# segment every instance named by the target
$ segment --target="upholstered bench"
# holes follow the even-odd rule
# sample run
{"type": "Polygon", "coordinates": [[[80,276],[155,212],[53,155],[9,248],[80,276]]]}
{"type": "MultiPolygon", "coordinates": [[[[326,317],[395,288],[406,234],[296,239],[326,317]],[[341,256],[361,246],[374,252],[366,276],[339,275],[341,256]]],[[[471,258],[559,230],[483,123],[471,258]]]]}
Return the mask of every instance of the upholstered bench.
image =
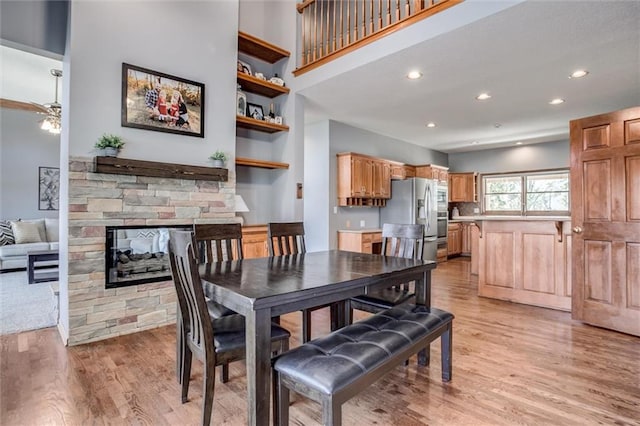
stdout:
{"type": "Polygon", "coordinates": [[[289,389],[322,403],[323,425],[341,425],[341,405],[372,383],[441,336],[442,368],[442,381],[450,381],[452,373],[452,314],[443,310],[417,305],[402,305],[382,312],[338,330],[324,337],[312,340],[273,359],[274,413],[274,424],[288,425],[289,389]]]}

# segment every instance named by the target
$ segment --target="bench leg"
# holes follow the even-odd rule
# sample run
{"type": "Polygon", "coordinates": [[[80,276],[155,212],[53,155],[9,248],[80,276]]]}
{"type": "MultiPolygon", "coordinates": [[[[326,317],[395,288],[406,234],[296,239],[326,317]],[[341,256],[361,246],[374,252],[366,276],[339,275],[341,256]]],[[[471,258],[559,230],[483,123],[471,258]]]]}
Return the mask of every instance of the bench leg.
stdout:
{"type": "Polygon", "coordinates": [[[449,382],[452,377],[452,325],[450,322],[446,330],[441,336],[441,353],[442,375],[442,380],[445,382],[449,382]]]}
{"type": "Polygon", "coordinates": [[[426,347],[418,352],[418,365],[423,366],[429,366],[430,362],[430,345],[429,343],[426,347]]]}
{"type": "Polygon", "coordinates": [[[273,426],[288,426],[289,422],[289,390],[282,384],[279,373],[275,370],[273,370],[272,384],[273,392],[273,426]]]}
{"type": "Polygon", "coordinates": [[[323,426],[341,426],[341,404],[336,403],[331,397],[328,397],[322,401],[322,410],[323,426]]]}

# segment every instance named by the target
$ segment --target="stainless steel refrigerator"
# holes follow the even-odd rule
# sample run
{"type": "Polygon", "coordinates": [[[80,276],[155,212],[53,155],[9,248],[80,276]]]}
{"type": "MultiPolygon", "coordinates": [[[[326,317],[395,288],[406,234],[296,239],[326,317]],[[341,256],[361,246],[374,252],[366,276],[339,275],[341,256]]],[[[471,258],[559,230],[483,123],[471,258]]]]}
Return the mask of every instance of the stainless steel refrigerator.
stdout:
{"type": "Polygon", "coordinates": [[[424,224],[424,260],[436,260],[437,250],[437,181],[423,178],[413,178],[405,180],[393,180],[391,187],[391,199],[387,200],[386,206],[380,208],[380,226],[385,223],[406,224],[424,224]]]}

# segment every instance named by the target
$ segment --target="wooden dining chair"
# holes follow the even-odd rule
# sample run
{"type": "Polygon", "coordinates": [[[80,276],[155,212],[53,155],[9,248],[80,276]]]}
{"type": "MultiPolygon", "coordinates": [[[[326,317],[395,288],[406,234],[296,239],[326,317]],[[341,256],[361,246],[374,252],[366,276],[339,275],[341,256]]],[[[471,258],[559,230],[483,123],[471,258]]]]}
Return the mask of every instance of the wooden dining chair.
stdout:
{"type": "MultiPolygon", "coordinates": [[[[268,248],[269,256],[294,255],[306,253],[304,226],[302,222],[289,222],[285,223],[268,223],[268,248]]],[[[324,305],[316,307],[302,310],[302,340],[304,344],[311,339],[311,312],[318,309],[324,308],[331,305],[324,305]]]]}
{"type": "MultiPolygon", "coordinates": [[[[384,223],[382,231],[382,255],[407,258],[422,259],[424,246],[424,226],[420,224],[413,225],[403,224],[388,224],[384,223]]],[[[347,321],[351,325],[353,318],[353,310],[355,309],[373,313],[377,313],[408,302],[414,298],[415,294],[410,287],[409,282],[399,285],[393,286],[380,290],[373,291],[367,294],[354,297],[349,300],[347,321]]]]}
{"type": "MultiPolygon", "coordinates": [[[[193,227],[196,244],[196,252],[199,263],[233,260],[243,259],[242,242],[242,230],[239,222],[229,224],[195,224],[193,227]]],[[[181,317],[179,314],[176,322],[177,348],[176,363],[177,379],[180,384],[184,367],[184,354],[187,349],[185,340],[182,331],[181,317]]],[[[211,318],[219,318],[228,315],[236,314],[236,312],[212,300],[207,300],[207,307],[211,318]]],[[[221,371],[220,382],[227,383],[229,374],[227,363],[221,366],[221,371]]]]}
{"type": "MultiPolygon", "coordinates": [[[[211,319],[199,273],[195,248],[196,242],[193,233],[188,231],[170,230],[169,254],[171,269],[182,317],[182,330],[187,349],[184,354],[184,365],[181,382],[181,399],[183,404],[187,401],[192,360],[193,355],[204,363],[203,380],[203,400],[202,425],[209,425],[212,415],[215,379],[215,366],[224,364],[245,358],[245,318],[238,314],[229,315],[219,318],[211,319]]],[[[272,352],[282,353],[288,350],[290,333],[272,322],[271,332],[272,352]]]]}

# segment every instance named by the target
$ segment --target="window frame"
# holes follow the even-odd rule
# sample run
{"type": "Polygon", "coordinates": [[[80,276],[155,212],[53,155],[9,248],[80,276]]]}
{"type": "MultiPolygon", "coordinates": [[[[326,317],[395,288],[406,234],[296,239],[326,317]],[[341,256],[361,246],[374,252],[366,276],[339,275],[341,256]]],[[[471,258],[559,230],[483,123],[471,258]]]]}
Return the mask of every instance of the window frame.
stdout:
{"type": "Polygon", "coordinates": [[[571,212],[571,193],[570,172],[570,168],[561,168],[559,169],[550,169],[526,171],[497,173],[486,173],[480,175],[481,202],[482,214],[486,215],[505,216],[570,216],[571,212]],[[527,210],[527,178],[533,176],[557,175],[558,174],[567,174],[568,182],[567,191],[550,191],[554,193],[567,193],[568,201],[568,210],[557,210],[531,211],[527,210]],[[520,191],[521,201],[519,210],[487,210],[486,201],[486,178],[499,178],[501,177],[518,177],[520,181],[520,191]]]}

